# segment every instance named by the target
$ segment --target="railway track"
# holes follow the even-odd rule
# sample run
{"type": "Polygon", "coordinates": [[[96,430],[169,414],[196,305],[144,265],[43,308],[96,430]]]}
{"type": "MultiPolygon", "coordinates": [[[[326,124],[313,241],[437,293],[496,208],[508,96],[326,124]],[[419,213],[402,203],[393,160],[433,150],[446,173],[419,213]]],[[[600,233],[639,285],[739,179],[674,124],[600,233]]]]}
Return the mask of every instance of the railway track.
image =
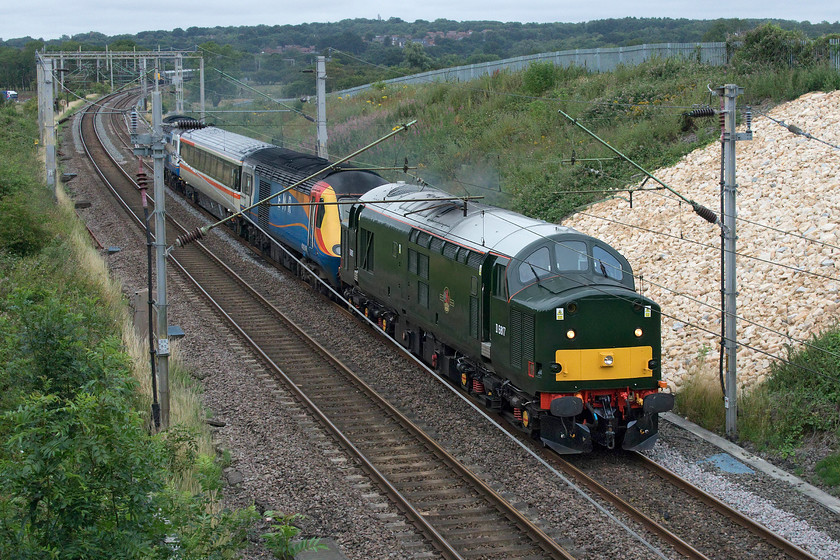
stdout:
{"type": "Polygon", "coordinates": [[[742,558],[817,560],[814,556],[649,459],[640,453],[629,452],[604,456],[579,457],[574,459],[557,458],[554,462],[563,472],[606,500],[671,545],[684,557],[699,560],[742,558]],[[620,476],[616,476],[616,469],[610,468],[610,458],[620,462],[620,476]],[[718,527],[712,539],[701,527],[718,527]],[[688,536],[682,539],[674,531],[688,536]]]}
{"type": "MultiPolygon", "coordinates": [[[[203,293],[217,310],[253,347],[263,360],[317,419],[357,461],[414,525],[446,558],[562,558],[572,560],[572,556],[493,490],[427,436],[315,341],[298,328],[229,268],[203,248],[202,243],[193,243],[172,251],[170,262],[203,293]]],[[[97,135],[94,110],[82,114],[82,138],[89,156],[103,179],[138,225],[142,223],[142,211],[136,186],[128,175],[113,161],[97,135]]],[[[187,230],[168,220],[167,239],[173,239],[187,230]]]]}
{"type": "MultiPolygon", "coordinates": [[[[285,335],[296,330],[278,309],[274,308],[221,263],[210,266],[199,243],[173,250],[174,262],[201,288],[223,316],[236,327],[296,396],[297,400],[306,404],[320,422],[348,451],[400,508],[414,526],[447,558],[572,558],[550,539],[499,496],[468,471],[357,378],[315,341],[304,335],[285,335]]],[[[728,551],[714,550],[705,542],[694,546],[672,532],[661,523],[600,485],[592,481],[585,484],[673,547],[681,555],[688,558],[735,558],[728,551]]],[[[758,525],[749,529],[759,542],[770,543],[775,549],[763,558],[773,558],[776,550],[782,551],[781,557],[813,559],[809,554],[758,525]]],[[[141,210],[135,186],[125,186],[126,207],[137,215],[141,210]]],[[[755,524],[728,508],[726,515],[744,528],[755,524]]],[[[560,468],[582,483],[587,477],[569,465],[568,469],[560,464],[560,468]]],[[[185,231],[177,228],[166,232],[169,240],[185,231]]],[[[715,498],[697,498],[708,505],[715,498]]],[[[119,173],[109,173],[110,177],[119,182],[119,173]]],[[[552,463],[563,462],[552,456],[552,463]]]]}

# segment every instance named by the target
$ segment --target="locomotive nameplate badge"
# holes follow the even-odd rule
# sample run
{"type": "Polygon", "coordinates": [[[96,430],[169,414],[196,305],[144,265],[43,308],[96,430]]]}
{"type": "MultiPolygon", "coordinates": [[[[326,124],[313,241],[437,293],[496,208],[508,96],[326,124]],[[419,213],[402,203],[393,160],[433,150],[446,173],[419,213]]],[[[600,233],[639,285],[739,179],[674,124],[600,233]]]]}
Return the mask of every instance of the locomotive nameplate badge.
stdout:
{"type": "Polygon", "coordinates": [[[651,307],[650,305],[646,305],[644,308],[644,317],[646,318],[650,318],[651,316],[651,307]]]}
{"type": "Polygon", "coordinates": [[[556,308],[556,320],[559,321],[563,321],[564,319],[564,308],[560,307],[556,308]]]}
{"type": "Polygon", "coordinates": [[[439,299],[444,305],[444,309],[445,313],[449,313],[450,309],[455,306],[454,299],[451,298],[450,293],[448,287],[445,288],[439,299]]]}

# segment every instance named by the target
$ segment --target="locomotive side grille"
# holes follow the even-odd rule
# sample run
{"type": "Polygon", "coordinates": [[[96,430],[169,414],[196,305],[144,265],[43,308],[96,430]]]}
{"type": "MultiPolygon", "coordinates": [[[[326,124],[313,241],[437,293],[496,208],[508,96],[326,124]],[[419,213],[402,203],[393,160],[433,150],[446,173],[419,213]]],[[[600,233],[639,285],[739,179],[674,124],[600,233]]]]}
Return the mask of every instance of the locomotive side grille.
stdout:
{"type": "Polygon", "coordinates": [[[484,256],[483,254],[478,253],[470,251],[467,263],[469,266],[477,270],[481,266],[484,256]]]}
{"type": "Polygon", "coordinates": [[[510,315],[510,366],[517,369],[521,368],[522,362],[522,313],[518,310],[512,308],[510,315]]]}
{"type": "Polygon", "coordinates": [[[447,243],[444,245],[443,252],[444,256],[450,259],[455,260],[458,247],[457,245],[451,243],[447,243]]]}
{"type": "Polygon", "coordinates": [[[528,314],[523,314],[522,321],[522,357],[527,362],[534,362],[535,344],[535,319],[534,315],[528,314]]]}
{"type": "Polygon", "coordinates": [[[429,256],[418,253],[417,264],[417,274],[422,278],[428,280],[429,278],[429,256]]]}
{"type": "MultiPolygon", "coordinates": [[[[261,203],[258,207],[258,225],[265,230],[267,230],[269,223],[269,211],[270,207],[268,203],[261,203]]],[[[271,193],[271,186],[270,182],[260,179],[259,184],[259,200],[265,200],[271,193]]]]}
{"type": "Polygon", "coordinates": [[[414,250],[409,248],[408,251],[408,265],[407,263],[409,273],[416,274],[418,273],[418,253],[414,250]]]}
{"type": "Polygon", "coordinates": [[[533,314],[524,313],[512,308],[510,318],[510,363],[511,367],[519,369],[524,362],[534,362],[535,344],[535,318],[533,314]]]}
{"type": "Polygon", "coordinates": [[[418,303],[421,307],[429,309],[429,285],[423,282],[418,282],[418,303]]]}
{"type": "Polygon", "coordinates": [[[479,312],[478,297],[470,297],[470,336],[475,339],[479,339],[479,312]]]}

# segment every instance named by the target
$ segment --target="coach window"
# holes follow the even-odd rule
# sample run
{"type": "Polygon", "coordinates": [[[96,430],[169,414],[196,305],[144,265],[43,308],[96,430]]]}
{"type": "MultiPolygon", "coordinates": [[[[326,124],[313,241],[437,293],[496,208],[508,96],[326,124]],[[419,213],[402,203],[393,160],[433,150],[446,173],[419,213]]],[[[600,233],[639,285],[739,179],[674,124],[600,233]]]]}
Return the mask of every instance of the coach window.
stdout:
{"type": "Polygon", "coordinates": [[[244,177],[244,193],[249,196],[251,195],[252,191],[252,176],[249,174],[245,174],[244,177]]]}

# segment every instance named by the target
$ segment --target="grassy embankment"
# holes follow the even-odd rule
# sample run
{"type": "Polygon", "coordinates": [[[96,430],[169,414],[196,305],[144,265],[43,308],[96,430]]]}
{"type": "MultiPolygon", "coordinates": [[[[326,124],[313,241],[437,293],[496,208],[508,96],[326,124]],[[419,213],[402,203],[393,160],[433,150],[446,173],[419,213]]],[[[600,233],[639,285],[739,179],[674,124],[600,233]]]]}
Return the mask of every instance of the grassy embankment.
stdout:
{"type": "Polygon", "coordinates": [[[0,549],[2,558],[153,557],[184,558],[234,558],[255,516],[253,509],[231,512],[220,507],[221,465],[211,445],[197,387],[176,360],[171,370],[172,430],[154,436],[148,433],[150,402],[148,354],[134,333],[123,296],[91,244],[83,225],[76,219],[71,202],[58,187],[57,202],[43,185],[43,160],[37,156],[37,129],[34,104],[0,107],[0,273],[0,549]]]}
{"type": "MultiPolygon", "coordinates": [[[[719,138],[718,118],[690,120],[683,115],[687,108],[707,103],[717,107],[717,98],[711,99],[707,88],[734,82],[746,90],[737,105],[763,107],[793,99],[809,91],[838,89],[840,74],[820,64],[791,68],[759,57],[777,53],[767,43],[777,31],[770,26],[728,67],[712,67],[681,60],[656,60],[634,67],[624,67],[610,73],[592,74],[581,68],[560,69],[539,63],[520,73],[503,72],[464,84],[431,84],[422,86],[378,87],[352,98],[331,97],[328,102],[329,146],[332,158],[348,154],[390,131],[397,124],[418,119],[408,132],[363,154],[358,160],[380,166],[418,165],[415,175],[450,192],[486,196],[486,201],[555,222],[582,206],[640,184],[641,178],[631,166],[619,160],[557,112],[560,108],[650,171],[676,163],[682,156],[719,138]]],[[[825,377],[805,376],[799,367],[778,365],[769,382],[741,398],[741,437],[760,448],[795,458],[798,447],[807,436],[825,435],[835,451],[816,469],[826,484],[840,484],[840,456],[835,444],[840,423],[840,386],[836,369],[806,352],[792,352],[790,361],[817,366],[825,377]]],[[[312,150],[313,126],[294,115],[245,114],[237,119],[228,115],[209,118],[233,130],[295,148],[312,150]]],[[[716,432],[723,428],[722,396],[716,375],[707,380],[700,375],[678,398],[679,411],[716,432]]],[[[838,334],[828,332],[813,343],[834,348],[838,334]]],[[[386,172],[388,178],[413,180],[399,172],[386,172]]]]}

